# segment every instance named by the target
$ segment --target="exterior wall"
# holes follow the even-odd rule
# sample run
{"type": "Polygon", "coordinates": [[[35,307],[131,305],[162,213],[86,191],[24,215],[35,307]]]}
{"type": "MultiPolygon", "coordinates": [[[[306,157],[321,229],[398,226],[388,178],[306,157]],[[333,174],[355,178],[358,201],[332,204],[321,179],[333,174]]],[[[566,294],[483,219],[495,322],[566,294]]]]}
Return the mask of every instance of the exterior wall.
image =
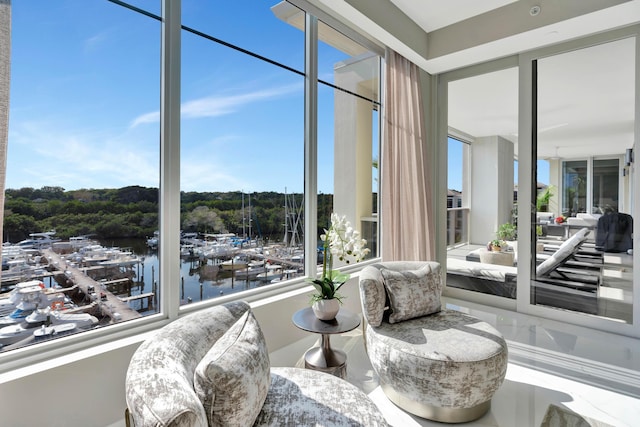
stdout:
{"type": "MultiPolygon", "coordinates": [[[[351,224],[361,232],[361,218],[372,216],[372,140],[373,136],[372,107],[371,103],[352,95],[336,90],[334,102],[334,211],[342,215],[346,215],[351,224]]],[[[376,99],[378,98],[377,93],[367,93],[366,87],[378,88],[379,84],[378,65],[379,58],[375,55],[367,58],[337,65],[334,73],[336,86],[376,99]]]]}
{"type": "Polygon", "coordinates": [[[513,204],[514,172],[514,148],[511,142],[498,136],[477,138],[472,145],[471,165],[470,170],[471,178],[470,223],[470,242],[476,244],[484,244],[496,237],[495,233],[499,225],[510,221],[513,204]]]}

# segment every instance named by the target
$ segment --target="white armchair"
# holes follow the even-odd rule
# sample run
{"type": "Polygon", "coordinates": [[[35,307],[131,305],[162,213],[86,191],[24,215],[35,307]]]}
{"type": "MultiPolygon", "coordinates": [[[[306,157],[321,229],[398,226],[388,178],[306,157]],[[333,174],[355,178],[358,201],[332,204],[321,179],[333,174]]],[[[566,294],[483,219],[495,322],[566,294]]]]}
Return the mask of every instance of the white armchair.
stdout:
{"type": "Polygon", "coordinates": [[[292,367],[271,368],[263,335],[248,303],[236,301],[184,316],[161,329],[137,349],[130,362],[126,379],[127,425],[136,427],[229,425],[246,426],[324,425],[339,426],[387,426],[384,417],[366,394],[352,384],[327,373],[292,367]]]}
{"type": "Polygon", "coordinates": [[[408,262],[398,261],[375,264],[364,268],[360,276],[360,291],[364,316],[367,322],[366,331],[367,354],[379,379],[382,390],[392,402],[414,415],[442,422],[466,422],[479,418],[489,410],[491,398],[504,380],[507,363],[507,346],[502,336],[495,328],[475,317],[453,310],[441,309],[440,296],[442,285],[440,265],[436,262],[408,262]]]}

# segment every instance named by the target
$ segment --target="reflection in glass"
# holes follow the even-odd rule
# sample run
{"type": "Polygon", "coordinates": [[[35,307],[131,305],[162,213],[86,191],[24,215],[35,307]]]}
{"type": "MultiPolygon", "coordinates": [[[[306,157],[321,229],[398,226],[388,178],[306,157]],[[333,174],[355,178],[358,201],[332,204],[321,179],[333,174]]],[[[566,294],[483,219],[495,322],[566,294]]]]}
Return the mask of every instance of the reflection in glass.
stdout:
{"type": "Polygon", "coordinates": [[[593,182],[592,186],[593,208],[593,212],[602,213],[618,211],[619,201],[619,183],[620,171],[618,159],[597,159],[593,161],[593,182]]]}
{"type": "Polygon", "coordinates": [[[562,184],[563,192],[563,202],[562,215],[569,217],[573,217],[578,213],[582,213],[586,212],[587,200],[587,161],[577,160],[579,161],[567,161],[563,162],[563,180],[562,184]]]}
{"type": "Polygon", "coordinates": [[[632,322],[633,255],[626,250],[630,248],[633,216],[629,168],[620,162],[634,142],[635,98],[635,38],[626,38],[537,60],[538,115],[537,148],[538,157],[549,160],[550,189],[554,190],[549,200],[551,215],[545,216],[539,213],[535,224],[538,241],[535,268],[532,272],[532,304],[600,316],[626,322],[632,322]],[[559,211],[554,211],[554,206],[560,206],[559,211]]]}
{"type": "Polygon", "coordinates": [[[518,137],[518,68],[509,68],[453,81],[448,83],[448,126],[450,135],[448,139],[447,246],[447,286],[515,300],[517,270],[516,261],[517,237],[515,233],[517,220],[515,205],[517,198],[517,186],[514,180],[518,137]]]}
{"type": "Polygon", "coordinates": [[[332,201],[325,195],[325,200],[319,200],[318,223],[318,234],[322,234],[329,224],[329,215],[331,211],[345,216],[367,241],[367,246],[370,250],[368,257],[377,257],[378,222],[377,217],[378,175],[379,124],[381,57],[320,20],[319,24],[318,61],[319,96],[318,103],[318,184],[320,193],[333,194],[332,201]]]}

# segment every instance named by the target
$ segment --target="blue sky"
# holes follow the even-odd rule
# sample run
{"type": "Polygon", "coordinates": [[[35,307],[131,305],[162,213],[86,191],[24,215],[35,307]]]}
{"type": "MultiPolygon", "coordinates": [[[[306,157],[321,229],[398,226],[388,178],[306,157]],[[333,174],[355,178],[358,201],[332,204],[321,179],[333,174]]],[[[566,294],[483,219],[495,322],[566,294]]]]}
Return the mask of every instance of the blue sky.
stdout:
{"type": "MultiPolygon", "coordinates": [[[[11,103],[6,188],[59,186],[69,190],[84,188],[114,188],[132,185],[159,186],[160,22],[104,0],[56,0],[43,2],[13,1],[12,9],[11,103]]],[[[303,191],[303,78],[296,74],[183,31],[182,36],[181,105],[181,189],[187,191],[303,191]]],[[[303,70],[303,32],[275,18],[269,7],[278,1],[250,0],[227,2],[182,0],[182,18],[185,25],[296,69],[303,70]]],[[[319,192],[333,193],[333,90],[321,86],[319,101],[319,192]]],[[[347,58],[345,54],[322,43],[319,48],[319,77],[332,83],[334,64],[347,58]]],[[[450,188],[461,189],[459,159],[451,155],[450,188]]],[[[160,13],[160,0],[131,0],[132,4],[156,14],[160,13]]]]}
{"type": "MultiPolygon", "coordinates": [[[[159,186],[159,104],[160,22],[104,0],[58,0],[37,3],[20,1],[12,3],[12,79],[7,181],[6,188],[60,186],[68,190],[80,188],[110,188],[130,185],[159,186]]],[[[303,77],[183,31],[182,56],[181,189],[188,191],[278,191],[301,192],[303,187],[303,77]]],[[[269,7],[272,3],[261,0],[222,2],[183,0],[183,24],[299,70],[303,70],[303,32],[275,18],[269,7]]],[[[320,192],[333,193],[333,98],[324,95],[320,100],[320,192]]],[[[343,53],[323,45],[320,52],[320,77],[331,82],[334,63],[346,58],[343,53]]],[[[154,13],[160,13],[160,1],[141,0],[131,2],[154,13]]]]}

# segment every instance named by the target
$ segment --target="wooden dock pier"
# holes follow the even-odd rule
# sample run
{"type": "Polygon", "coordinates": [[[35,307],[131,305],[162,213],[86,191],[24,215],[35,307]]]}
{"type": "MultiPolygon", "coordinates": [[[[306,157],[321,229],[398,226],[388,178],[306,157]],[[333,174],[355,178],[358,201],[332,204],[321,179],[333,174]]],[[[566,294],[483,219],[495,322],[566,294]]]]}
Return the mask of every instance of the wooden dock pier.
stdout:
{"type": "Polygon", "coordinates": [[[106,285],[91,278],[85,274],[86,269],[82,269],[74,267],[59,255],[50,249],[43,249],[42,253],[49,261],[49,265],[60,270],[72,281],[74,285],[78,286],[85,295],[92,297],[92,294],[96,295],[95,303],[96,301],[102,314],[110,318],[112,322],[116,322],[129,320],[141,317],[140,313],[130,307],[127,302],[122,300],[107,289],[106,285]]]}

